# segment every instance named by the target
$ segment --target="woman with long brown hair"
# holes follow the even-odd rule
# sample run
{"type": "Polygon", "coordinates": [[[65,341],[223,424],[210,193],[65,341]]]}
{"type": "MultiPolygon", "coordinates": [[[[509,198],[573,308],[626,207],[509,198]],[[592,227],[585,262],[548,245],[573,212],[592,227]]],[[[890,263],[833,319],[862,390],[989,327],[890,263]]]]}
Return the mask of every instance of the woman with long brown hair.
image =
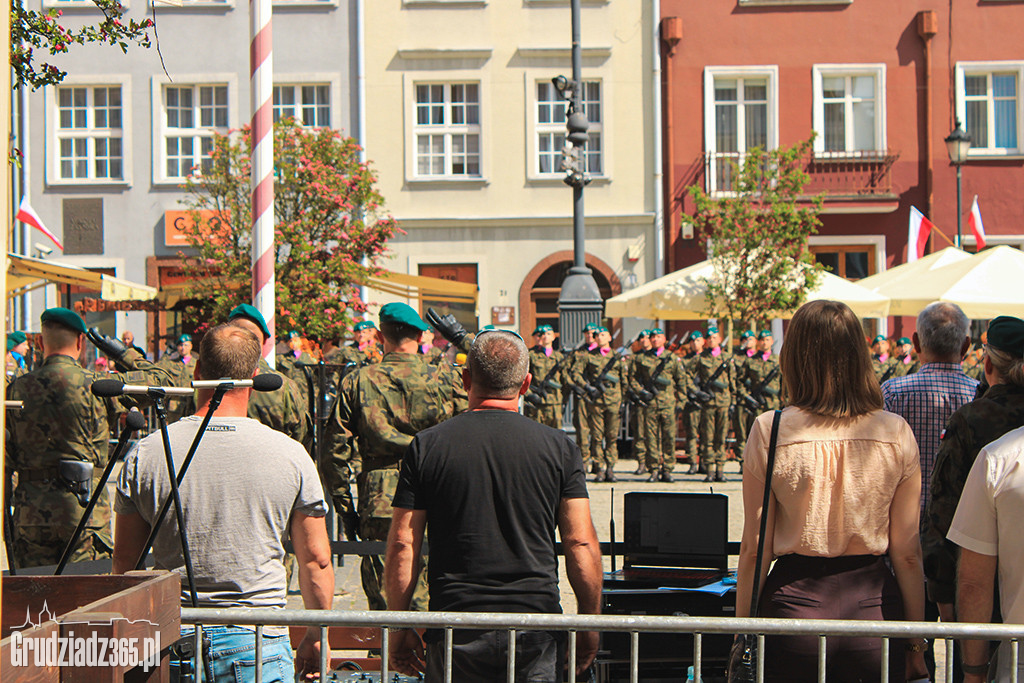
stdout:
{"type": "MultiPolygon", "coordinates": [[[[873,373],[860,322],[845,303],[815,300],[798,309],[787,331],[780,358],[785,408],[781,417],[768,510],[760,582],[759,617],[879,620],[922,620],[924,615],[924,586],[918,526],[921,479],[918,449],[909,425],[900,417],[884,411],[880,387],[873,373]]],[[[764,413],[754,422],[744,453],[743,493],[744,523],[737,586],[737,616],[747,616],[750,604],[773,413],[764,413]]],[[[828,638],[826,648],[828,682],[880,681],[883,666],[880,638],[828,638]]],[[[764,652],[766,681],[808,681],[817,679],[818,640],[816,636],[767,637],[764,652]]],[[[892,640],[888,680],[899,681],[924,675],[923,640],[892,640]]]]}

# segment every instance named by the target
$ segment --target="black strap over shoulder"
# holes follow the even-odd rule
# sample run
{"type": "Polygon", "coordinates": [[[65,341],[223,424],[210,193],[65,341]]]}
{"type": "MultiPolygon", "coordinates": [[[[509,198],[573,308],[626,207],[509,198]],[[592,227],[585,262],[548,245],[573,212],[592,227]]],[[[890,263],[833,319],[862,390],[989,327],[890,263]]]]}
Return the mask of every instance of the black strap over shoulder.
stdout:
{"type": "Polygon", "coordinates": [[[771,483],[774,466],[778,434],[782,411],[776,409],[774,413],[767,460],[763,501],[761,511],[760,527],[751,596],[750,617],[756,617],[759,596],[760,570],[762,564],[768,511],[771,492],[771,483]]]}

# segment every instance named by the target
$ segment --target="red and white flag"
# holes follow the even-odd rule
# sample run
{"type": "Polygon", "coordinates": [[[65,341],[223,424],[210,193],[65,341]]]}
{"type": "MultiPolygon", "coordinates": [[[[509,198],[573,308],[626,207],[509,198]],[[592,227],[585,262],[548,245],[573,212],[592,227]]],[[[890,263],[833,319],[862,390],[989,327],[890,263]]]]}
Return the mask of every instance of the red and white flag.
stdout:
{"type": "Polygon", "coordinates": [[[924,254],[925,249],[931,230],[936,226],[915,207],[910,206],[910,213],[908,239],[907,262],[911,262],[921,258],[924,254]]]}
{"type": "Polygon", "coordinates": [[[977,195],[975,195],[969,217],[968,223],[976,239],[976,252],[984,249],[986,245],[984,226],[980,212],[977,195]]]}
{"type": "Polygon", "coordinates": [[[27,198],[23,198],[20,204],[15,219],[32,226],[39,230],[49,238],[57,247],[63,251],[63,246],[61,242],[50,230],[46,228],[41,219],[35,211],[30,205],[27,198]]]}

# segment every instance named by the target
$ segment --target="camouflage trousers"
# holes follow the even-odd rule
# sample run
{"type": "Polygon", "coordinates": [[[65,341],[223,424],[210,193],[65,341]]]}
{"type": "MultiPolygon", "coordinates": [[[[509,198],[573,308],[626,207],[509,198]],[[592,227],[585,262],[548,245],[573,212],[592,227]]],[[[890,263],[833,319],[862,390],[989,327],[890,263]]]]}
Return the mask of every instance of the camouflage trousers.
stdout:
{"type": "Polygon", "coordinates": [[[743,452],[749,433],[749,426],[752,421],[751,412],[737,402],[735,413],[732,420],[732,426],[735,439],[735,445],[734,450],[737,461],[742,463],[743,459],[743,452]]]}
{"type": "Polygon", "coordinates": [[[562,424],[562,418],[561,403],[555,404],[545,404],[538,407],[524,402],[524,415],[529,418],[547,426],[555,428],[561,428],[562,424]]]}
{"type": "Polygon", "coordinates": [[[701,410],[699,431],[701,442],[701,461],[709,470],[714,465],[720,465],[724,463],[725,455],[724,450],[726,433],[728,429],[728,406],[718,406],[708,405],[701,410]]]}
{"type": "Polygon", "coordinates": [[[667,406],[651,406],[646,409],[647,453],[647,467],[652,473],[659,469],[670,473],[675,467],[675,445],[677,434],[677,427],[674,404],[667,406]]]}
{"type": "Polygon", "coordinates": [[[589,413],[591,406],[582,397],[574,396],[573,424],[576,432],[576,440],[577,444],[580,448],[585,472],[589,467],[591,456],[591,438],[589,420],[589,413]]]}
{"type": "Polygon", "coordinates": [[[694,465],[698,464],[698,439],[701,411],[699,408],[685,408],[682,415],[683,421],[686,428],[686,450],[689,464],[694,465]]]}
{"type": "Polygon", "coordinates": [[[588,406],[589,427],[593,440],[591,444],[591,455],[595,465],[610,470],[616,464],[618,457],[618,437],[620,426],[619,403],[595,403],[588,406]]]}
{"type": "Polygon", "coordinates": [[[647,415],[649,408],[637,405],[631,405],[631,421],[633,424],[633,454],[638,463],[647,463],[647,455],[648,451],[647,442],[647,415]]]}
{"type": "MultiPolygon", "coordinates": [[[[398,468],[381,468],[361,472],[358,478],[360,530],[360,538],[364,541],[387,541],[392,512],[391,503],[397,487],[399,472],[398,468]]],[[[367,555],[362,557],[360,569],[362,585],[370,610],[386,610],[387,606],[384,579],[384,555],[367,555]]],[[[413,611],[426,611],[428,607],[427,576],[427,558],[423,556],[421,568],[410,606],[413,611]]]]}
{"type": "MultiPolygon", "coordinates": [[[[66,545],[71,539],[84,508],[80,507],[75,497],[56,484],[31,482],[19,486],[13,496],[14,507],[12,535],[14,550],[13,562],[16,568],[53,565],[58,563],[66,545]]],[[[110,515],[109,501],[105,493],[100,498],[70,559],[72,562],[110,558],[113,545],[109,527],[110,515]]]]}

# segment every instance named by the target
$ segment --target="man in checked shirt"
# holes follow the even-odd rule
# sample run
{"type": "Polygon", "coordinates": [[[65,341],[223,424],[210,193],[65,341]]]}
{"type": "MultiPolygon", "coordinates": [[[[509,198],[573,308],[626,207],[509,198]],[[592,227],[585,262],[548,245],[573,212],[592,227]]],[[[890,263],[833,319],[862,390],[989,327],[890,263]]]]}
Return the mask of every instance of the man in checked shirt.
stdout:
{"type": "MultiPolygon", "coordinates": [[[[890,379],[881,384],[885,410],[901,415],[910,425],[919,447],[922,475],[921,518],[923,522],[928,502],[929,486],[944,427],[953,413],[963,405],[973,400],[978,382],[962,372],[961,361],[971,344],[968,334],[969,320],[960,308],[953,303],[937,302],[926,307],[919,315],[912,341],[922,366],[917,373],[890,379]]],[[[939,618],[937,603],[926,601],[926,620],[933,621],[939,618]]],[[[925,656],[930,676],[934,679],[934,655],[930,650],[925,656]]],[[[956,681],[962,680],[959,667],[954,667],[956,681]]]]}

